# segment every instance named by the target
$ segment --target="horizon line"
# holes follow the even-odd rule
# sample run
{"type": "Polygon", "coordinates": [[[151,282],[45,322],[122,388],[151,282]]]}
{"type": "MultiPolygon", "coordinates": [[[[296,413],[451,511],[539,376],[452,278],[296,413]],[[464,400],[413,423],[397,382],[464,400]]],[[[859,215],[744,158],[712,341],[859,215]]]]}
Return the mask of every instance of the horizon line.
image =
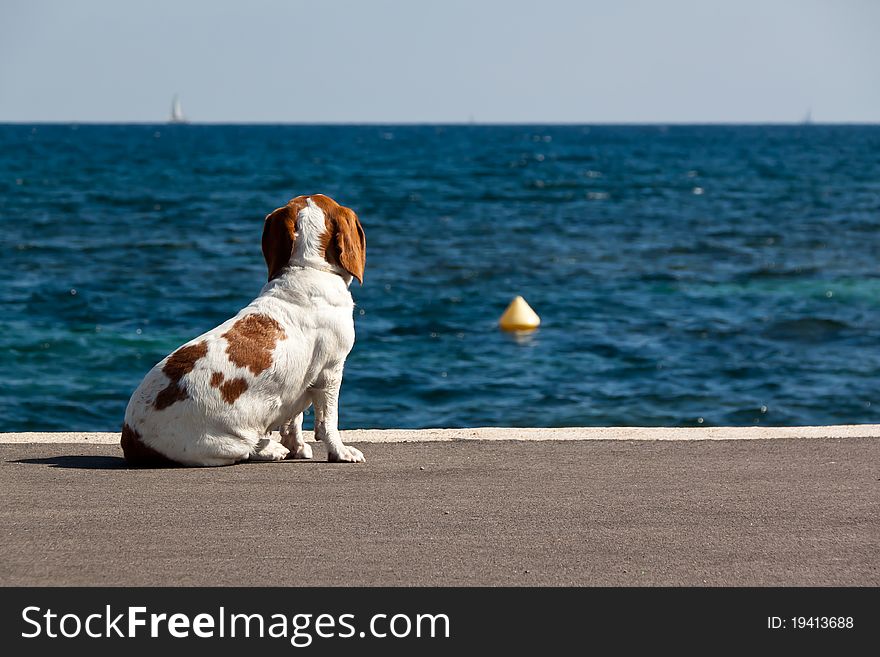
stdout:
{"type": "Polygon", "coordinates": [[[541,126],[578,127],[601,126],[646,126],[650,127],[679,126],[880,126],[880,120],[869,121],[851,120],[825,121],[769,121],[757,120],[735,121],[600,121],[444,121],[253,121],[246,120],[240,121],[195,121],[189,120],[184,123],[174,123],[167,120],[152,121],[144,120],[0,120],[0,125],[118,125],[166,126],[171,125],[180,127],[193,126],[333,126],[345,127],[358,126],[483,126],[487,127],[520,126],[541,126]]]}

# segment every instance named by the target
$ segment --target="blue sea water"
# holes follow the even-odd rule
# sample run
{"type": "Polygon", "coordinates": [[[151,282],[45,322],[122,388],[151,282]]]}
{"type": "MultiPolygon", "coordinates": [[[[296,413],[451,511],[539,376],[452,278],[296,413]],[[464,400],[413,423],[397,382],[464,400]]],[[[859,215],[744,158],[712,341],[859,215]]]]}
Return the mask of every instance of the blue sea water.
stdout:
{"type": "Polygon", "coordinates": [[[184,126],[0,125],[0,254],[0,431],[57,430],[119,430],[128,396],[151,366],[179,345],[233,315],[258,293],[266,278],[259,245],[263,217],[295,195],[322,192],[359,212],[369,244],[364,287],[355,285],[357,343],[347,362],[341,405],[341,428],[375,427],[636,425],[657,426],[772,425],[880,422],[880,126],[184,126]],[[521,338],[500,332],[495,321],[515,294],[523,295],[544,320],[537,333],[521,338]]]}

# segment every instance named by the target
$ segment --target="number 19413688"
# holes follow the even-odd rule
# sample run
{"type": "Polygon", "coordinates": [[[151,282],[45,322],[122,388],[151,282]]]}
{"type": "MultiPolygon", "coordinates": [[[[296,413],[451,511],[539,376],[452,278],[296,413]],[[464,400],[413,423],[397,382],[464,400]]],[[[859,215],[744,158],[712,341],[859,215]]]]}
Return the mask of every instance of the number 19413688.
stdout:
{"type": "Polygon", "coordinates": [[[850,629],[854,627],[854,619],[850,616],[845,617],[825,616],[796,616],[785,618],[775,616],[767,617],[767,625],[768,629],[850,629]]]}

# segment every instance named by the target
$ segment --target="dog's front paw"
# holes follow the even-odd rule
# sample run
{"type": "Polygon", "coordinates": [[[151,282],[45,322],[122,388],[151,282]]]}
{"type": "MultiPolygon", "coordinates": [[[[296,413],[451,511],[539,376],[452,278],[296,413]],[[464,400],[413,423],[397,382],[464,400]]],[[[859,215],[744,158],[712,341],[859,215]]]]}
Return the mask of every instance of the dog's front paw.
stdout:
{"type": "Polygon", "coordinates": [[[300,447],[295,449],[291,450],[290,454],[287,458],[296,459],[311,459],[313,456],[312,449],[310,445],[303,443],[300,447]]]}
{"type": "Polygon", "coordinates": [[[343,445],[337,452],[328,452],[328,462],[340,462],[363,463],[365,460],[363,453],[359,450],[353,447],[343,445]]]}

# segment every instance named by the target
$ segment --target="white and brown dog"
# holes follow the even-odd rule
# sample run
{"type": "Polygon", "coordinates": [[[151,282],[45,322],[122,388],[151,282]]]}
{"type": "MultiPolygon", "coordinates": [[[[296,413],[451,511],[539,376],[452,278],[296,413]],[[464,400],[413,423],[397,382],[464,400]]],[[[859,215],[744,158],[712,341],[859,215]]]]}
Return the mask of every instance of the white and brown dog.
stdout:
{"type": "Polygon", "coordinates": [[[268,281],[257,298],[231,319],[185,344],[156,365],[146,376],[128,402],[120,443],[129,464],[175,463],[200,466],[228,465],[243,460],[275,460],[312,457],[311,447],[302,438],[302,413],[312,403],[315,413],[315,438],[326,443],[329,461],[364,462],[363,453],[342,443],[338,428],[338,405],[344,362],[354,343],[353,302],[349,288],[353,276],[363,282],[366,245],[364,231],[355,213],[323,195],[299,196],[265,217],[261,246],[268,268],[268,281]],[[280,429],[281,442],[271,439],[272,430],[280,429]]]}

